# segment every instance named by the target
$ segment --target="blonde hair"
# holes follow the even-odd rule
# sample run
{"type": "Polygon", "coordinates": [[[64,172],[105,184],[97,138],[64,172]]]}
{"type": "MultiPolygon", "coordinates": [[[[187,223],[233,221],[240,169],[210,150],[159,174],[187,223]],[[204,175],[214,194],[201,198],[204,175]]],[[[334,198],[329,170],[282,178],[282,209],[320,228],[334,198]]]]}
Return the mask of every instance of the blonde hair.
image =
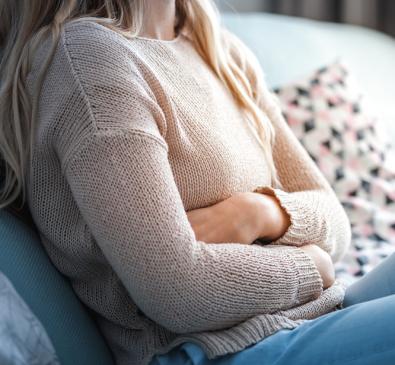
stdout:
{"type": "MultiPolygon", "coordinates": [[[[52,49],[42,67],[37,88],[34,95],[38,95],[44,76],[55,50],[62,27],[65,22],[89,18],[114,30],[129,38],[138,35],[142,28],[143,0],[20,0],[1,0],[0,5],[0,160],[4,176],[0,176],[3,180],[0,192],[0,209],[12,204],[21,197],[23,206],[26,196],[26,173],[33,142],[33,133],[37,104],[37,100],[30,100],[25,85],[25,79],[30,70],[31,62],[38,45],[48,36],[53,37],[52,49]]],[[[270,114],[270,108],[266,108],[265,97],[271,97],[262,81],[263,77],[253,56],[240,40],[222,27],[218,11],[212,0],[176,0],[177,18],[175,27],[177,32],[185,28],[201,56],[230,90],[235,100],[245,113],[246,121],[253,130],[265,153],[271,176],[272,184],[280,186],[272,155],[272,146],[274,142],[274,129],[266,114],[270,114]]]]}

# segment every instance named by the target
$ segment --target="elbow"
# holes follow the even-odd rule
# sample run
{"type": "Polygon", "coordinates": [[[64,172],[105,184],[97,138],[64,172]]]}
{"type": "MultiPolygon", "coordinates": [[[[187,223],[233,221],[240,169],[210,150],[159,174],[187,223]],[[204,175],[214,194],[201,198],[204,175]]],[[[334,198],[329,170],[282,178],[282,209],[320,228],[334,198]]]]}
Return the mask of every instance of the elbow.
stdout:
{"type": "Polygon", "coordinates": [[[323,221],[323,225],[325,233],[325,239],[318,244],[321,248],[329,254],[334,264],[342,260],[351,246],[352,235],[351,224],[348,216],[341,202],[336,197],[336,206],[332,205],[332,209],[328,210],[323,221]]]}
{"type": "Polygon", "coordinates": [[[330,255],[334,264],[342,260],[350,248],[352,237],[351,225],[348,217],[344,209],[345,208],[341,208],[341,214],[339,214],[336,224],[336,233],[334,237],[334,243],[331,250],[330,255]]]}

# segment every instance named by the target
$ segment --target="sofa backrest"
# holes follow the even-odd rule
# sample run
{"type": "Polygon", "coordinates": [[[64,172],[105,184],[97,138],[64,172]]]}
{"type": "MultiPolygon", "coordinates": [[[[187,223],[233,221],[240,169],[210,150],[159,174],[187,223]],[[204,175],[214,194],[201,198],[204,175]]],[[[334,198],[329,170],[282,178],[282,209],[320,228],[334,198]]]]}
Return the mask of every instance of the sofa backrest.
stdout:
{"type": "Polygon", "coordinates": [[[43,325],[48,335],[51,340],[62,365],[74,365],[78,364],[91,365],[110,365],[114,364],[111,353],[96,325],[91,314],[74,293],[69,282],[53,265],[44,249],[37,231],[32,227],[4,208],[0,213],[0,269],[8,278],[23,299],[43,325]]]}

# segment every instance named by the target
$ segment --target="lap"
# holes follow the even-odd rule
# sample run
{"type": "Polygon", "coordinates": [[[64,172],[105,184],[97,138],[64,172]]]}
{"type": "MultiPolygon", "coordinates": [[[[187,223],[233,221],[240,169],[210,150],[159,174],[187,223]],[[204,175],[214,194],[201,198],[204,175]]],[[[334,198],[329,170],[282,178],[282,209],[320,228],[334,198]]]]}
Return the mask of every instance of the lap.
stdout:
{"type": "Polygon", "coordinates": [[[393,254],[387,257],[378,265],[372,270],[356,281],[347,288],[343,304],[344,308],[354,304],[364,302],[389,295],[395,294],[395,252],[393,254]]]}
{"type": "Polygon", "coordinates": [[[306,364],[367,365],[373,364],[388,365],[395,364],[395,279],[395,254],[392,254],[370,272],[347,288],[343,309],[328,313],[315,319],[308,320],[293,329],[283,329],[255,344],[248,347],[242,351],[208,360],[203,351],[198,345],[191,343],[184,343],[167,354],[156,357],[150,365],[267,365],[306,364]]]}

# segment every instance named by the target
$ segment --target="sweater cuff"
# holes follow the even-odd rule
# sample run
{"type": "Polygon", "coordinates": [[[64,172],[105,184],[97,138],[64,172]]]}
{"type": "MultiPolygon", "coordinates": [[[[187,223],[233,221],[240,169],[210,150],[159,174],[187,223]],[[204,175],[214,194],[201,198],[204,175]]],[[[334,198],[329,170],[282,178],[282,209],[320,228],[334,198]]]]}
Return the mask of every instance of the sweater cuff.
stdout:
{"type": "Polygon", "coordinates": [[[285,266],[286,265],[292,268],[292,272],[297,282],[297,291],[295,291],[294,303],[291,305],[294,307],[319,298],[323,292],[323,281],[320,273],[314,261],[309,254],[299,247],[283,245],[277,245],[267,244],[266,247],[279,250],[285,254],[287,258],[285,266]]]}
{"type": "Polygon", "coordinates": [[[310,195],[308,204],[307,204],[291,193],[269,186],[259,186],[253,190],[259,193],[270,195],[275,197],[281,206],[289,215],[291,223],[284,234],[275,240],[269,242],[272,244],[280,244],[298,246],[302,246],[307,243],[315,243],[320,242],[327,237],[327,232],[323,234],[323,228],[325,232],[328,228],[322,227],[324,222],[322,222],[312,208],[312,207],[320,203],[314,200],[314,195],[310,195]]]}
{"type": "Polygon", "coordinates": [[[323,289],[323,281],[316,265],[312,258],[304,251],[297,247],[288,246],[293,248],[294,252],[292,257],[295,264],[295,267],[298,274],[299,282],[299,287],[297,295],[297,300],[299,304],[303,304],[317,298],[322,295],[323,289]]]}

